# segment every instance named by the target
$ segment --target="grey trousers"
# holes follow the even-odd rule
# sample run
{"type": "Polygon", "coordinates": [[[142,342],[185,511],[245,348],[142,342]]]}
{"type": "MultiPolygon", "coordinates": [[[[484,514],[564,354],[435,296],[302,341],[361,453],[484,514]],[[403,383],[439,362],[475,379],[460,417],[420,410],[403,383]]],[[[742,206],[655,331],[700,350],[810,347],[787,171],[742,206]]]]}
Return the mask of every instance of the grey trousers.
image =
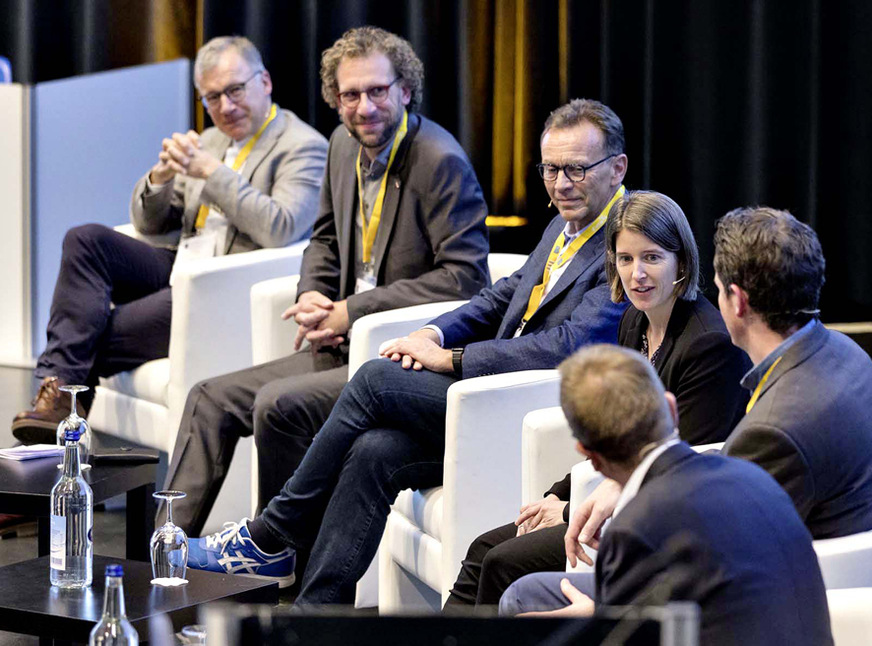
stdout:
{"type": "MultiPolygon", "coordinates": [[[[188,497],[173,502],[174,522],[190,536],[199,536],[224,480],[239,438],[254,435],[258,453],[259,481],[259,509],[263,508],[293,474],[330,412],[347,380],[347,347],[312,354],[306,350],[278,360],[200,382],[188,394],[164,488],[185,491],[188,497]]],[[[165,512],[162,504],[158,511],[158,522],[162,523],[165,512]]]]}

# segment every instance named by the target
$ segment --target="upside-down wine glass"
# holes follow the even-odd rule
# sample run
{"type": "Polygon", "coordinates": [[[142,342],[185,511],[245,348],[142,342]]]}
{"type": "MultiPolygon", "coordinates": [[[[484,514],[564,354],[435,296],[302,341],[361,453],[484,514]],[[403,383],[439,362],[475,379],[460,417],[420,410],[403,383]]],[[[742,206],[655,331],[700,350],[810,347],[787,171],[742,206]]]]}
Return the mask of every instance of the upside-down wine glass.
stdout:
{"type": "Polygon", "coordinates": [[[154,583],[161,585],[178,585],[185,581],[185,577],[188,552],[188,544],[187,537],[184,531],[173,523],[172,516],[172,504],[173,500],[185,497],[185,492],[174,490],[164,490],[153,493],[154,498],[166,500],[167,505],[167,518],[165,524],[155,530],[150,540],[150,552],[154,583]]]}
{"type": "MultiPolygon", "coordinates": [[[[82,471],[92,468],[89,462],[92,439],[91,429],[85,418],[78,416],[76,406],[76,393],[88,391],[89,387],[82,385],[63,385],[58,388],[62,391],[70,393],[71,397],[71,413],[58,424],[56,437],[58,445],[65,446],[65,435],[68,430],[78,430],[80,434],[79,445],[79,452],[82,471]]],[[[62,469],[62,464],[58,464],[58,469],[62,469]]]]}

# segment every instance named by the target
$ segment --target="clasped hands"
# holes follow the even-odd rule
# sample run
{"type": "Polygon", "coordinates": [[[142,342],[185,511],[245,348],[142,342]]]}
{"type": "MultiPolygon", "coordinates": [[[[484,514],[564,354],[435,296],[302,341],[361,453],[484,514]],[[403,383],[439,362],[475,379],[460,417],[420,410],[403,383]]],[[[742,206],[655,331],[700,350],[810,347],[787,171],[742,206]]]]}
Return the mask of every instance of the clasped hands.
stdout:
{"type": "Polygon", "coordinates": [[[159,155],[159,161],[152,167],[149,178],[153,184],[165,184],[178,174],[202,179],[206,179],[223,163],[215,157],[202,149],[199,134],[190,129],[187,133],[174,133],[171,138],[165,138],[162,142],[162,149],[159,155]]]}
{"type": "Polygon", "coordinates": [[[444,373],[453,372],[452,351],[441,347],[438,333],[431,329],[420,329],[405,337],[400,337],[389,340],[381,344],[379,348],[379,356],[388,358],[395,362],[400,362],[404,369],[413,369],[417,371],[427,369],[433,372],[444,373]]]}
{"type": "Polygon", "coordinates": [[[333,301],[326,296],[316,291],[309,291],[301,294],[296,304],[285,310],[281,317],[283,321],[293,317],[299,327],[294,342],[294,349],[299,351],[304,340],[309,342],[312,352],[316,351],[322,347],[330,346],[335,348],[342,343],[349,328],[349,321],[346,301],[333,301]]]}

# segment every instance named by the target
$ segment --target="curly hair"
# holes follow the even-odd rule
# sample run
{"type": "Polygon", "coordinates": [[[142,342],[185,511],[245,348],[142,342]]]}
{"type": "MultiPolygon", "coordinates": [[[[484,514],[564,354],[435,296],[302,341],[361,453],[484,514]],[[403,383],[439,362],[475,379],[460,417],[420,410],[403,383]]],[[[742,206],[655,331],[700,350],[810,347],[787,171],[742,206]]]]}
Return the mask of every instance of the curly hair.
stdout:
{"type": "Polygon", "coordinates": [[[699,289],[699,261],[697,245],[688,221],[680,206],[667,196],[653,191],[632,191],[626,193],[611,209],[606,225],[606,257],[605,268],[613,302],[618,303],[625,301],[626,295],[616,265],[616,247],[618,234],[625,229],[641,234],[667,251],[675,254],[678,262],[678,277],[681,281],[673,288],[675,297],[691,301],[696,299],[699,289]]]}
{"type": "Polygon", "coordinates": [[[423,65],[408,41],[394,34],[377,27],[365,26],[348,30],[329,48],[322,53],[320,75],[322,84],[321,91],[325,102],[335,110],[338,106],[338,86],[336,75],[340,62],[345,58],[355,58],[364,57],[374,52],[384,54],[389,60],[405,88],[409,90],[411,97],[408,109],[412,113],[419,108],[422,100],[424,81],[423,65]]]}
{"type": "Polygon", "coordinates": [[[714,266],[716,273],[724,287],[735,284],[748,293],[750,307],[761,316],[771,330],[782,334],[795,325],[803,325],[817,316],[820,291],[824,283],[825,261],[819,241],[813,229],[795,219],[789,212],[761,206],[735,209],[718,220],[714,240],[715,251],[714,266]]]}

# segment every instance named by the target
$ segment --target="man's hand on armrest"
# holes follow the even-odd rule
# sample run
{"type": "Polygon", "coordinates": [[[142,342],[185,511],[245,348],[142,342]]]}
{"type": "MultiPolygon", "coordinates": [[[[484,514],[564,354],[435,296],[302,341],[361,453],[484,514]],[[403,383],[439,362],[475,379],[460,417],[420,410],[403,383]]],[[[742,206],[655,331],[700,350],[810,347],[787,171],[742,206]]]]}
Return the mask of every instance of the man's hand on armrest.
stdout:
{"type": "Polygon", "coordinates": [[[571,519],[564,539],[566,553],[571,565],[575,567],[578,559],[588,565],[593,565],[593,561],[584,551],[582,544],[588,545],[594,549],[598,549],[601,530],[604,523],[613,513],[621,492],[621,486],[613,480],[606,479],[579,505],[571,519]]]}
{"type": "Polygon", "coordinates": [[[405,337],[400,337],[384,342],[379,349],[379,356],[390,358],[393,362],[401,362],[404,369],[412,369],[420,371],[425,368],[433,372],[446,373],[453,372],[452,355],[452,350],[440,348],[438,335],[433,329],[420,329],[405,337]]]}

